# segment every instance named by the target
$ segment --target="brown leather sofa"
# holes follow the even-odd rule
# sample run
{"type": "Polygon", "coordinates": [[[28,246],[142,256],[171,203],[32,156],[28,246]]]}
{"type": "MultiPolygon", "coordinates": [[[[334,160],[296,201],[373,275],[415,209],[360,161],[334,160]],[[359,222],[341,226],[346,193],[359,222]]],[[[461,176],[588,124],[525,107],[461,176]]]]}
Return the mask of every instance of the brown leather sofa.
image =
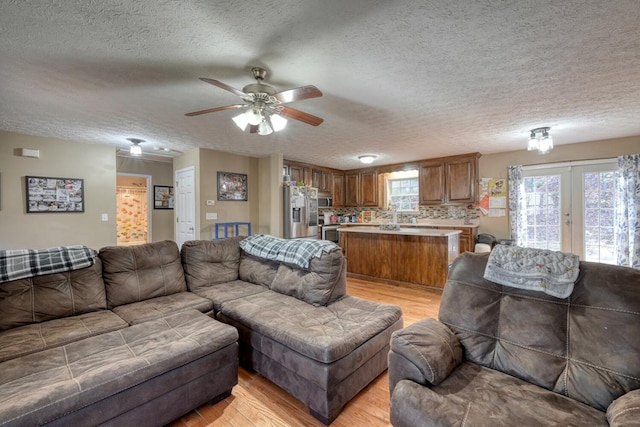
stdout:
{"type": "Polygon", "coordinates": [[[217,401],[229,395],[237,382],[238,352],[236,329],[215,320],[202,312],[211,312],[212,302],[187,291],[178,248],[175,242],[167,241],[138,246],[103,248],[91,267],[61,273],[49,274],[0,283],[0,426],[51,425],[118,425],[154,426],[165,424],[209,401],[217,401]]]}
{"type": "Polygon", "coordinates": [[[311,261],[308,269],[249,255],[240,249],[241,237],[217,241],[194,241],[185,243],[179,252],[175,242],[167,241],[136,246],[102,248],[92,267],[56,274],[49,274],[0,284],[0,425],[163,425],[208,401],[215,402],[229,395],[237,380],[239,359],[305,403],[315,417],[328,425],[355,395],[386,369],[391,333],[403,327],[400,307],[368,301],[346,295],[346,261],[339,247],[311,261]]]}
{"type": "Polygon", "coordinates": [[[390,419],[394,426],[589,426],[640,426],[640,271],[628,268],[580,261],[580,272],[571,295],[563,300],[538,292],[499,285],[482,278],[489,254],[464,253],[455,260],[443,292],[438,319],[423,319],[393,334],[389,356],[389,376],[391,399],[390,419]]]}

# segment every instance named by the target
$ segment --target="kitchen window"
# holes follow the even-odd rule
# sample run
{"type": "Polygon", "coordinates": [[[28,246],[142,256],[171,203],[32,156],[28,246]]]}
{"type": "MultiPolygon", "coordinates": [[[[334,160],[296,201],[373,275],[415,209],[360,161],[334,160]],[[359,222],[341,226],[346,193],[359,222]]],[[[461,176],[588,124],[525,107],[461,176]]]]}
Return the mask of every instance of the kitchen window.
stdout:
{"type": "Polygon", "coordinates": [[[397,172],[386,174],[386,206],[390,205],[399,211],[412,212],[417,212],[419,209],[419,187],[418,170],[413,171],[397,172]]]}

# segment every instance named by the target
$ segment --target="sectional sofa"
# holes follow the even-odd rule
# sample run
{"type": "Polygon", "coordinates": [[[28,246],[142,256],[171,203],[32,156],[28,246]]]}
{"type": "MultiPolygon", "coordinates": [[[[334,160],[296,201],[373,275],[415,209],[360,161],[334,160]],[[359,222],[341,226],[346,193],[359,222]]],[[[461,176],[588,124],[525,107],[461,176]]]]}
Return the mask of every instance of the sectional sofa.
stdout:
{"type": "Polygon", "coordinates": [[[390,335],[403,326],[399,307],[367,301],[346,295],[346,260],[337,246],[324,251],[303,267],[269,257],[253,256],[241,248],[242,237],[213,241],[190,241],[180,249],[170,241],[127,247],[107,247],[100,249],[91,267],[0,283],[0,425],[163,425],[207,402],[216,402],[228,396],[237,381],[238,360],[273,381],[307,405],[314,416],[329,425],[351,398],[387,368],[390,335]]]}

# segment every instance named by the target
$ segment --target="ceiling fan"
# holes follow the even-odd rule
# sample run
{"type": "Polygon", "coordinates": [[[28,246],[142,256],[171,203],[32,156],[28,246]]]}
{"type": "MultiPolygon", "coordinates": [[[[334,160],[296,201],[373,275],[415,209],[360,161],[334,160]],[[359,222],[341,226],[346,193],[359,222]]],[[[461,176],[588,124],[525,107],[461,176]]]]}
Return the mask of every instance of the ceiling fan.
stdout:
{"type": "Polygon", "coordinates": [[[278,92],[270,85],[263,83],[267,73],[265,69],[254,66],[251,70],[256,83],[246,85],[241,91],[217,80],[206,78],[199,78],[203,81],[228,91],[240,97],[245,102],[241,104],[235,104],[187,113],[186,116],[195,116],[225,110],[244,108],[245,112],[233,118],[234,122],[244,131],[249,126],[250,133],[257,133],[261,135],[266,135],[284,128],[287,122],[285,117],[297,120],[313,126],[318,126],[324,121],[322,118],[294,109],[283,104],[322,96],[322,92],[313,85],[309,85],[278,92]]]}

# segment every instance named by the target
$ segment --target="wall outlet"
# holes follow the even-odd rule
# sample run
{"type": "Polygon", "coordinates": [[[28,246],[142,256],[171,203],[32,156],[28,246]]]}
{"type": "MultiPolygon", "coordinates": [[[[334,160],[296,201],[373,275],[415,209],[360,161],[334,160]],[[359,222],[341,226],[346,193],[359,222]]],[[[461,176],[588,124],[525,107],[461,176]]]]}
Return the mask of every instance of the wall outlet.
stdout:
{"type": "Polygon", "coordinates": [[[108,214],[106,213],[102,213],[101,218],[101,220],[106,222],[107,220],[108,222],[108,214]]]}
{"type": "Polygon", "coordinates": [[[215,200],[206,200],[206,204],[207,206],[211,206],[215,205],[215,200]]]}
{"type": "Polygon", "coordinates": [[[213,212],[207,212],[206,215],[206,220],[216,220],[218,218],[217,213],[213,212]]]}

